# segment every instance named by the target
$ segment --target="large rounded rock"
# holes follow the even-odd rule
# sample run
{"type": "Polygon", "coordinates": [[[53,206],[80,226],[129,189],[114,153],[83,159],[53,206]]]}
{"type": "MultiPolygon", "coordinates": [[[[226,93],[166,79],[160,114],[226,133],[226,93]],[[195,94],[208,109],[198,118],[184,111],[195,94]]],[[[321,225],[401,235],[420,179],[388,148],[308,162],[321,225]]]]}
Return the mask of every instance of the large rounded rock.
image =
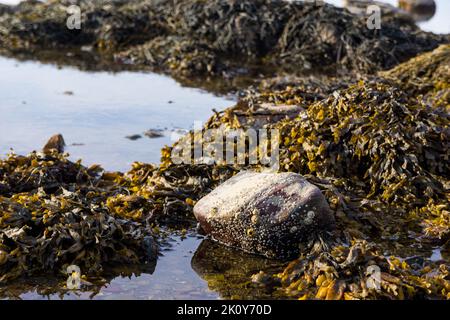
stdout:
{"type": "Polygon", "coordinates": [[[205,232],[211,235],[215,239],[227,245],[240,248],[248,252],[261,254],[270,257],[282,258],[291,256],[299,253],[299,245],[313,235],[321,231],[331,230],[334,226],[334,217],[326,200],[319,189],[300,175],[292,173],[259,173],[247,171],[239,174],[228,180],[198,202],[194,208],[194,214],[205,232]]]}
{"type": "Polygon", "coordinates": [[[432,18],[435,14],[437,9],[436,4],[434,0],[399,0],[399,7],[407,12],[412,16],[415,21],[419,22],[426,21],[432,18]]]}

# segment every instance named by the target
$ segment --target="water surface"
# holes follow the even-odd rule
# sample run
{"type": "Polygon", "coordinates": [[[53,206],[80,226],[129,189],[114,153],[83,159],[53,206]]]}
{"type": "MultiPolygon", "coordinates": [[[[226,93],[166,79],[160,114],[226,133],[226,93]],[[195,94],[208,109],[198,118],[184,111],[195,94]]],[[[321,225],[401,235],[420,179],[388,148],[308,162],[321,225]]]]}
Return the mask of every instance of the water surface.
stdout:
{"type": "Polygon", "coordinates": [[[211,116],[213,107],[219,110],[232,105],[233,101],[229,98],[220,97],[195,89],[183,87],[171,78],[153,73],[127,72],[116,73],[100,72],[83,72],[70,67],[59,68],[34,62],[18,62],[13,59],[0,57],[0,155],[5,155],[12,147],[16,153],[25,154],[34,150],[40,150],[50,136],[57,133],[62,133],[68,146],[67,151],[74,160],[81,158],[85,164],[99,163],[108,170],[127,171],[134,160],[149,163],[158,163],[160,158],[160,149],[167,144],[172,144],[171,135],[175,130],[192,128],[194,121],[205,121],[211,116]],[[142,134],[149,129],[162,129],[165,137],[153,139],[148,138],[142,134]],[[131,141],[125,137],[138,134],[142,135],[141,139],[131,141]]]}
{"type": "MultiPolygon", "coordinates": [[[[104,72],[87,72],[68,67],[59,68],[55,66],[36,62],[19,62],[13,59],[0,57],[0,156],[4,157],[12,149],[19,154],[26,154],[33,150],[40,150],[50,136],[56,133],[63,134],[72,160],[81,158],[86,165],[98,163],[108,170],[127,171],[133,161],[159,163],[160,149],[166,144],[171,144],[171,133],[180,129],[190,129],[196,121],[205,121],[212,115],[212,108],[223,109],[235,103],[231,98],[219,97],[201,90],[183,87],[171,78],[153,73],[129,72],[112,73],[104,72]],[[149,129],[162,129],[165,137],[150,140],[141,133],[149,129]],[[133,141],[124,137],[140,133],[143,138],[133,141]]],[[[212,299],[221,297],[217,291],[209,290],[208,283],[191,268],[191,260],[202,239],[192,235],[186,238],[174,237],[172,247],[163,251],[154,271],[128,277],[118,276],[105,286],[94,297],[90,291],[65,294],[61,296],[57,294],[44,295],[39,293],[28,282],[23,286],[17,284],[14,290],[15,296],[25,299],[175,299],[212,299]]],[[[34,286],[42,289],[42,281],[38,285],[34,286]]]]}

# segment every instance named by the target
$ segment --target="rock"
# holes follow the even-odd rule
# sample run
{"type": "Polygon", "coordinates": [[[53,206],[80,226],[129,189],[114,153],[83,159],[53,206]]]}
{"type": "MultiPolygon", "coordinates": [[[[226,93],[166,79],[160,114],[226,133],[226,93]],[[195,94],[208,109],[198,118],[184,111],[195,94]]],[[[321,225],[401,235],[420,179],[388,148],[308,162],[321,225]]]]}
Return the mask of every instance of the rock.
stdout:
{"type": "Polygon", "coordinates": [[[299,253],[299,245],[321,231],[331,230],[334,226],[334,217],[325,198],[319,189],[300,175],[292,173],[259,173],[247,171],[239,174],[228,180],[198,202],[194,208],[194,214],[204,231],[223,244],[239,248],[247,252],[260,254],[272,258],[286,258],[299,253]]]}
{"type": "Polygon", "coordinates": [[[141,139],[142,137],[141,135],[137,134],[133,135],[131,135],[124,137],[127,139],[132,140],[130,141],[135,141],[141,139]]]}
{"type": "Polygon", "coordinates": [[[430,19],[435,15],[436,11],[436,4],[434,0],[399,0],[399,7],[410,14],[411,14],[415,21],[426,21],[430,19]]]}
{"type": "Polygon", "coordinates": [[[149,129],[143,134],[149,138],[153,139],[155,138],[159,138],[164,136],[164,134],[162,130],[154,129],[149,129]]]}
{"type": "Polygon", "coordinates": [[[65,142],[63,137],[60,133],[51,137],[46,144],[43,149],[43,153],[47,154],[55,151],[59,153],[63,153],[64,152],[65,142]]]}

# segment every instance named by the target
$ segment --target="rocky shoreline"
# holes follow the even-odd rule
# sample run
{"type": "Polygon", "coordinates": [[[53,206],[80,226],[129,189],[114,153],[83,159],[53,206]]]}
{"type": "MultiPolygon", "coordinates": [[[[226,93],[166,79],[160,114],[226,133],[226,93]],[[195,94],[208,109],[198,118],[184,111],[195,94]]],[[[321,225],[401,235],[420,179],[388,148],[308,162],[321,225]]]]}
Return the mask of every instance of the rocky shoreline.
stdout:
{"type": "MultiPolygon", "coordinates": [[[[289,297],[304,299],[450,299],[449,251],[450,247],[449,149],[450,143],[450,48],[447,37],[422,32],[413,24],[392,15],[381,33],[361,27],[361,18],[334,7],[276,1],[210,1],[206,7],[199,1],[184,1],[126,1],[100,6],[94,1],[82,2],[85,27],[75,37],[69,31],[55,32],[66,17],[64,9],[68,1],[50,1],[47,5],[31,1],[7,10],[0,10],[0,47],[9,53],[47,49],[73,49],[88,46],[107,57],[142,65],[151,65],[175,76],[190,77],[218,76],[225,80],[250,70],[237,63],[236,54],[245,53],[245,64],[271,71],[245,93],[236,105],[211,117],[203,129],[219,129],[224,132],[238,128],[273,128],[281,131],[280,171],[300,175],[323,197],[336,224],[333,228],[317,232],[295,229],[299,259],[293,260],[280,274],[264,270],[249,279],[256,286],[269,286],[289,297]],[[302,76],[307,67],[319,64],[334,72],[324,75],[302,76]],[[371,275],[366,271],[375,267],[382,273],[378,288],[368,286],[371,275]],[[446,253],[444,260],[432,261],[427,255],[438,246],[446,253]],[[336,25],[326,22],[338,18],[336,25]],[[129,38],[130,33],[143,37],[129,38]],[[302,28],[307,21],[311,29],[302,28]]],[[[158,166],[136,162],[128,173],[105,172],[100,166],[88,167],[68,161],[57,142],[56,148],[47,145],[45,152],[21,156],[13,154],[0,162],[0,286],[25,276],[41,275],[46,272],[61,274],[68,264],[80,265],[87,278],[102,276],[108,264],[150,264],[157,258],[158,226],[182,227],[195,225],[194,217],[213,212],[209,205],[201,205],[203,198],[218,190],[210,202],[220,199],[222,185],[243,171],[262,171],[259,165],[174,164],[171,157],[173,149],[184,144],[197,133],[192,132],[172,146],[162,150],[162,163],[158,166]]],[[[245,203],[235,210],[246,214],[234,230],[227,219],[213,221],[214,239],[262,255],[272,244],[258,248],[258,241],[266,241],[269,228],[250,226],[260,223],[245,203]]],[[[263,200],[256,207],[267,206],[263,200]]],[[[228,209],[218,206],[217,211],[228,209]]]]}
{"type": "Polygon", "coordinates": [[[25,1],[18,5],[0,11],[0,48],[9,53],[31,52],[36,53],[44,49],[94,52],[107,61],[113,60],[117,63],[164,72],[181,79],[196,77],[215,78],[226,81],[245,76],[253,78],[263,71],[265,75],[279,75],[287,72],[297,74],[324,72],[335,74],[372,74],[383,69],[388,69],[421,53],[435,49],[440,44],[450,42],[448,36],[440,36],[421,31],[407,16],[387,12],[382,15],[382,30],[369,30],[366,25],[367,17],[354,15],[345,10],[326,4],[321,5],[305,2],[288,2],[279,0],[235,1],[213,0],[206,3],[198,0],[144,1],[76,1],[62,0],[43,3],[36,1],[25,1]],[[81,11],[81,29],[70,30],[66,26],[68,16],[67,8],[73,4],[78,5],[81,11]]]}

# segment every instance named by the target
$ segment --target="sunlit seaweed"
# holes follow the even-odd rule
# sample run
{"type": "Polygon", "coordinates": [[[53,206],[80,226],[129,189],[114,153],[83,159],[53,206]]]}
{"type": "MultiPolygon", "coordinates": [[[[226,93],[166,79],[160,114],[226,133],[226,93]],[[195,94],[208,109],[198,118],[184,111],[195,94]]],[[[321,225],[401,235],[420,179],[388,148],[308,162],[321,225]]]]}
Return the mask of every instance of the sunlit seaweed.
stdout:
{"type": "MultiPolygon", "coordinates": [[[[298,106],[300,111],[293,118],[277,120],[263,125],[279,129],[282,135],[281,170],[299,172],[322,190],[336,216],[337,228],[335,232],[319,236],[302,247],[302,256],[292,262],[283,272],[265,275],[266,281],[296,299],[375,299],[450,298],[449,267],[448,257],[438,261],[430,260],[431,250],[448,247],[450,233],[449,180],[449,82],[448,78],[449,46],[444,46],[385,73],[366,77],[354,83],[350,80],[337,84],[324,81],[293,81],[283,87],[268,83],[264,93],[264,83],[256,92],[252,91],[234,107],[212,116],[205,127],[226,129],[248,126],[262,104],[269,103],[274,106],[298,106]],[[381,272],[378,290],[368,285],[372,279],[369,271],[376,267],[381,272]]],[[[8,282],[21,276],[42,274],[46,272],[64,274],[66,265],[79,264],[85,274],[93,276],[101,275],[108,264],[137,264],[154,259],[156,255],[153,236],[161,224],[193,225],[192,206],[220,183],[247,166],[200,165],[196,164],[175,165],[171,160],[171,147],[162,150],[162,165],[156,166],[136,162],[127,174],[106,172],[98,166],[87,168],[55,152],[48,154],[33,153],[25,157],[12,154],[0,162],[0,282],[8,282]]],[[[251,40],[243,48],[238,40],[231,38],[224,50],[241,50],[258,55],[251,40]]],[[[119,46],[123,38],[112,36],[111,42],[97,44],[101,50],[119,46]]],[[[201,9],[189,3],[176,14],[201,9]]],[[[227,284],[212,277],[210,287],[219,288],[227,284]]],[[[367,70],[366,60],[358,60],[353,68],[367,70]]],[[[182,32],[195,30],[195,22],[180,27],[182,32]]],[[[389,60],[381,63],[380,68],[392,66],[389,60]]],[[[136,39],[136,45],[140,45],[146,39],[136,39]]],[[[257,273],[247,281],[260,278],[257,273]]]]}

